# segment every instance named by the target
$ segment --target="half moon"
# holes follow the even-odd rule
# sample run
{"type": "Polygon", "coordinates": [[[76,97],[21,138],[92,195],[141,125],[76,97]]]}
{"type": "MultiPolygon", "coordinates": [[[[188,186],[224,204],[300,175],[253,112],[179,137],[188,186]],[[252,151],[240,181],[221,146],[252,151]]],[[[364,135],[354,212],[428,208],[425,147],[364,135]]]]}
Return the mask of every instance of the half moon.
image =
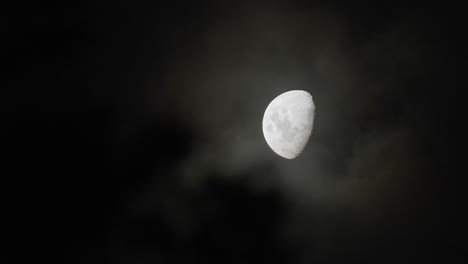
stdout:
{"type": "Polygon", "coordinates": [[[292,90],[279,95],[269,103],[265,111],[263,118],[263,122],[262,126],[265,139],[270,148],[276,153],[282,157],[288,159],[293,159],[301,154],[307,143],[312,132],[315,112],[315,106],[312,97],[308,92],[300,90],[292,90]]]}

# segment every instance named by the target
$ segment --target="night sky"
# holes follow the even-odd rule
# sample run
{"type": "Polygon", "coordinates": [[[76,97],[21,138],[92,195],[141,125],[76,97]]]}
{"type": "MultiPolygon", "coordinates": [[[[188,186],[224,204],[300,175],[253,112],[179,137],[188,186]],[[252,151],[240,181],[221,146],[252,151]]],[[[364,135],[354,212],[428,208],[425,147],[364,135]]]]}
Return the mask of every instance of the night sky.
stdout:
{"type": "Polygon", "coordinates": [[[283,263],[287,264],[332,263],[454,263],[466,254],[463,170],[458,169],[462,155],[458,124],[466,118],[459,117],[466,63],[462,58],[463,16],[461,8],[447,3],[413,5],[391,1],[207,1],[98,1],[64,1],[57,3],[13,3],[2,9],[2,62],[5,66],[2,93],[4,169],[5,188],[13,192],[6,201],[14,211],[5,215],[19,217],[23,255],[31,255],[29,248],[45,247],[38,259],[63,263],[283,263]],[[262,133],[262,117],[268,103],[279,94],[296,89],[309,91],[316,105],[314,130],[307,146],[300,156],[292,160],[281,158],[268,147],[262,133]]]}

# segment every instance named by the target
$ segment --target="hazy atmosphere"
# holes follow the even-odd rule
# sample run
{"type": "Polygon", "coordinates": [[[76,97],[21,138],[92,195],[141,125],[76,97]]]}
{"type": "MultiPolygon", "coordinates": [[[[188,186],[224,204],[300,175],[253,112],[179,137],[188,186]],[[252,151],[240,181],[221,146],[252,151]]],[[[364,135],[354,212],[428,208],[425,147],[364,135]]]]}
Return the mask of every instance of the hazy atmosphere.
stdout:
{"type": "Polygon", "coordinates": [[[1,54],[8,67],[5,103],[8,162],[8,175],[20,184],[27,206],[17,205],[35,221],[30,234],[43,231],[47,240],[42,241],[60,263],[261,263],[452,263],[467,252],[457,241],[466,227],[461,217],[462,175],[455,167],[457,138],[454,127],[461,66],[461,16],[454,7],[431,5],[413,7],[394,3],[353,3],[333,1],[256,1],[97,1],[92,3],[14,7],[3,27],[7,47],[1,54]],[[262,132],[262,120],[266,107],[276,96],[290,90],[304,90],[312,95],[316,107],[313,133],[301,155],[291,160],[276,155],[268,146],[262,132]]]}

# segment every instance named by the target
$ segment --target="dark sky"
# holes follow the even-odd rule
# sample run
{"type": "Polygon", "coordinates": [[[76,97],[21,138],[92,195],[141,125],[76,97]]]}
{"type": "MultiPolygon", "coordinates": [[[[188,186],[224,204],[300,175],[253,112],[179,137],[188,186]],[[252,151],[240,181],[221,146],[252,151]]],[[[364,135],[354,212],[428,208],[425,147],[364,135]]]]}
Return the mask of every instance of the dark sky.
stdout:
{"type": "Polygon", "coordinates": [[[6,179],[12,179],[10,203],[21,224],[19,231],[25,232],[24,243],[35,248],[45,246],[41,253],[61,263],[274,263],[302,264],[315,263],[453,263],[465,254],[463,208],[463,172],[456,167],[460,163],[459,112],[465,51],[461,49],[463,16],[459,7],[447,3],[416,5],[391,1],[356,2],[352,1],[177,1],[102,1],[28,4],[16,3],[5,7],[1,22],[4,70],[3,123],[6,179]],[[316,107],[314,131],[305,151],[295,160],[284,159],[271,152],[263,137],[261,127],[263,112],[270,101],[282,92],[295,89],[305,90],[312,94],[316,107]]]}

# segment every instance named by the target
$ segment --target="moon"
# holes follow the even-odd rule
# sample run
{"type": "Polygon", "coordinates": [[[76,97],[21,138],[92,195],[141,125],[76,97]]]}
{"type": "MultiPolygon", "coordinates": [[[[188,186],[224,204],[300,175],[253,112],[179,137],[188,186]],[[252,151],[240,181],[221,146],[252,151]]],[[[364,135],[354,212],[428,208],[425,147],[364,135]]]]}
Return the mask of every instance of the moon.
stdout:
{"type": "Polygon", "coordinates": [[[288,159],[293,159],[300,155],[304,149],[311,135],[314,121],[315,107],[312,97],[308,92],[300,90],[292,90],[281,94],[271,101],[264,113],[262,126],[265,139],[270,148],[277,154],[282,157],[288,159]]]}

